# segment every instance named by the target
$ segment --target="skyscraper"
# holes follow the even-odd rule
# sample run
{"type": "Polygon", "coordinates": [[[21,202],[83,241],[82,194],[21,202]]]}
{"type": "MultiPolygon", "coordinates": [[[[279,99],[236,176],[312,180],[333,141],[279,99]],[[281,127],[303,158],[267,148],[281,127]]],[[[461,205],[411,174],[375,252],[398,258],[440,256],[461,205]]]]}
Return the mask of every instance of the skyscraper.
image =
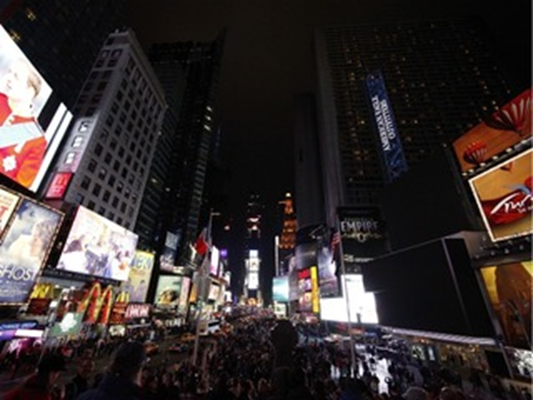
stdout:
{"type": "Polygon", "coordinates": [[[246,230],[244,243],[245,255],[244,263],[245,271],[243,292],[246,298],[261,299],[261,262],[263,249],[261,237],[262,231],[262,219],[264,207],[258,194],[252,193],[249,197],[246,212],[246,230]]]}
{"type": "Polygon", "coordinates": [[[107,36],[115,29],[122,26],[122,17],[126,1],[120,0],[111,2],[106,0],[84,0],[73,2],[26,0],[24,1],[12,1],[0,11],[0,22],[23,51],[43,75],[46,80],[54,89],[54,95],[70,109],[74,106],[78,95],[96,57],[107,36]]]}
{"type": "Polygon", "coordinates": [[[213,42],[183,42],[155,44],[149,52],[150,61],[157,72],[169,100],[169,112],[165,119],[163,133],[164,141],[157,151],[143,205],[143,209],[137,229],[143,242],[154,246],[156,251],[162,245],[168,232],[178,238],[176,253],[172,256],[179,265],[181,257],[186,256],[187,244],[193,243],[207,218],[210,210],[204,209],[204,189],[208,162],[215,137],[216,115],[216,105],[220,67],[225,35],[223,30],[213,42]],[[159,216],[154,219],[152,215],[156,209],[159,216]]]}
{"type": "Polygon", "coordinates": [[[331,226],[335,225],[337,207],[352,206],[363,207],[377,203],[379,191],[391,176],[417,164],[443,143],[448,143],[475,125],[486,115],[494,111],[512,97],[505,80],[489,52],[481,27],[476,20],[460,19],[451,21],[425,21],[378,25],[325,27],[316,31],[315,43],[319,80],[319,97],[320,141],[327,222],[331,226]],[[398,171],[392,170],[392,160],[387,159],[385,138],[380,134],[388,130],[396,135],[397,154],[403,158],[398,171]],[[372,87],[377,81],[381,98],[376,104],[372,87]]]}
{"type": "Polygon", "coordinates": [[[65,174],[71,178],[61,198],[68,203],[82,205],[130,230],[134,227],[148,175],[148,167],[151,163],[159,135],[164,111],[166,107],[163,91],[158,80],[133,32],[128,30],[110,34],[102,48],[87,79],[74,109],[75,121],[72,125],[67,141],[55,166],[54,175],[65,174]]]}

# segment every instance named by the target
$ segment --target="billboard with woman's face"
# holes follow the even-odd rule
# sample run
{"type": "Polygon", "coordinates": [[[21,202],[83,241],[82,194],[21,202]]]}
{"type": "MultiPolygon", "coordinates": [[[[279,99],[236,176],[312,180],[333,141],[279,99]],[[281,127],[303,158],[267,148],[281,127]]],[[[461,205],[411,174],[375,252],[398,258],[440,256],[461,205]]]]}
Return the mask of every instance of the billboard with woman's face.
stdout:
{"type": "Polygon", "coordinates": [[[78,210],[56,268],[72,272],[121,281],[126,281],[129,275],[132,261],[135,254],[138,236],[134,233],[92,211],[80,206],[78,210]]]}
{"type": "Polygon", "coordinates": [[[22,303],[26,302],[45,262],[62,219],[61,213],[39,204],[27,198],[22,198],[7,228],[4,239],[0,246],[0,303],[22,303]]]}
{"type": "Polygon", "coordinates": [[[25,187],[35,191],[43,177],[42,169],[46,169],[53,155],[49,154],[57,150],[57,145],[63,136],[72,116],[63,106],[58,108],[53,119],[44,126],[39,117],[52,92],[51,88],[1,25],[0,27],[0,173],[15,181],[25,187]]]}

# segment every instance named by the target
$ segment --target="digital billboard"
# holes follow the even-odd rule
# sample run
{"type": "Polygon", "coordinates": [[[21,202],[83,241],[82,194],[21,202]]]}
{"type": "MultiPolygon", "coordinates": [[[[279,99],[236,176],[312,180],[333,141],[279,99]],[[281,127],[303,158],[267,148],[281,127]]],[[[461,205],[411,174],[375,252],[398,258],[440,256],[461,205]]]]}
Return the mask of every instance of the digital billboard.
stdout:
{"type": "Polygon", "coordinates": [[[15,209],[20,198],[19,196],[15,194],[0,188],[0,236],[2,235],[15,209]]]}
{"type": "Polygon", "coordinates": [[[488,233],[493,241],[497,241],[530,234],[532,230],[532,214],[533,198],[531,193],[532,187],[532,156],[533,150],[529,149],[521,154],[490,169],[472,178],[469,182],[488,233]]]}
{"type": "Polygon", "coordinates": [[[50,122],[43,126],[40,116],[53,90],[12,39],[4,28],[0,26],[0,157],[3,161],[0,165],[0,173],[31,190],[36,191],[47,169],[72,118],[72,114],[62,105],[57,109],[56,113],[50,122]]]}
{"type": "Polygon", "coordinates": [[[371,324],[378,324],[379,320],[376,308],[376,304],[373,293],[369,293],[365,292],[362,275],[357,274],[348,275],[342,277],[343,281],[346,285],[348,294],[348,303],[344,293],[343,297],[335,298],[322,298],[320,301],[320,318],[326,321],[345,322],[371,324]],[[347,307],[349,307],[350,315],[348,315],[347,307]]]}
{"type": "Polygon", "coordinates": [[[83,313],[78,313],[68,312],[62,318],[61,322],[56,322],[53,326],[50,334],[52,337],[69,336],[77,335],[82,327],[82,322],[84,315],[83,313]]]}
{"type": "Polygon", "coordinates": [[[165,240],[165,244],[159,259],[160,261],[160,270],[169,272],[173,272],[175,265],[176,254],[179,242],[180,236],[179,234],[175,234],[171,232],[167,232],[165,240]]]}
{"type": "Polygon", "coordinates": [[[182,279],[180,295],[178,307],[178,311],[184,314],[186,313],[188,304],[189,295],[190,283],[191,281],[189,277],[184,276],[182,279]]]}
{"type": "Polygon", "coordinates": [[[532,118],[531,89],[528,89],[498,110],[472,129],[456,140],[453,144],[454,150],[462,171],[467,171],[476,167],[489,160],[494,156],[502,153],[508,148],[532,136],[532,126],[531,122],[532,118]]]}
{"type": "Polygon", "coordinates": [[[3,241],[0,246],[0,303],[22,303],[26,302],[45,262],[59,226],[62,220],[62,214],[26,198],[22,198],[9,224],[3,241]]]}
{"type": "Polygon", "coordinates": [[[219,285],[212,282],[210,285],[208,297],[208,300],[215,301],[217,301],[220,294],[220,287],[219,285]]]}
{"type": "Polygon", "coordinates": [[[386,173],[389,181],[392,181],[396,179],[409,169],[403,151],[398,130],[395,121],[391,104],[386,89],[384,79],[380,71],[375,71],[367,76],[365,82],[371,110],[373,117],[373,125],[379,137],[381,154],[384,161],[386,173]]]}
{"type": "Polygon", "coordinates": [[[181,291],[182,280],[182,276],[160,276],[159,279],[156,291],[154,303],[158,306],[162,306],[169,307],[177,306],[179,303],[181,291]]]}
{"type": "Polygon", "coordinates": [[[273,286],[272,291],[272,297],[274,301],[283,302],[289,302],[289,276],[288,276],[273,277],[272,286],[273,286]]]}
{"type": "Polygon", "coordinates": [[[126,281],[128,278],[138,239],[136,234],[111,221],[104,218],[98,214],[83,207],[79,206],[74,220],[58,263],[57,268],[66,271],[121,281],[126,281]]]}
{"type": "Polygon", "coordinates": [[[220,253],[218,248],[214,246],[213,245],[211,249],[210,266],[210,274],[214,276],[218,276],[218,271],[220,259],[220,253]]]}
{"type": "Polygon", "coordinates": [[[481,273],[490,302],[502,328],[505,342],[508,346],[519,348],[530,349],[529,343],[532,333],[531,329],[532,323],[532,294],[533,262],[529,261],[524,261],[496,266],[485,267],[481,269],[481,273]]]}
{"type": "Polygon", "coordinates": [[[123,283],[123,289],[130,294],[129,301],[133,303],[143,303],[145,302],[148,289],[154,264],[155,257],[153,253],[137,250],[131,264],[131,267],[127,282],[123,283]]]}
{"type": "Polygon", "coordinates": [[[149,318],[151,310],[151,305],[149,304],[130,304],[132,303],[128,304],[125,313],[125,319],[128,320],[143,318],[149,318]]]}

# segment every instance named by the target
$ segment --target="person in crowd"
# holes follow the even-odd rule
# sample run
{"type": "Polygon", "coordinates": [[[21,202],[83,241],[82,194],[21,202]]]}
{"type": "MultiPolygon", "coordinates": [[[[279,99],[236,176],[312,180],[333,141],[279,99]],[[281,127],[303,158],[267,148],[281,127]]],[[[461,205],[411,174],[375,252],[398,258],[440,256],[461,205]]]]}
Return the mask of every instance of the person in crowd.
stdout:
{"type": "Polygon", "coordinates": [[[61,373],[66,370],[66,364],[63,357],[56,355],[45,355],[41,360],[38,365],[36,373],[28,378],[22,385],[7,393],[4,397],[5,400],[54,400],[56,399],[54,387],[59,378],[61,373]]]}
{"type": "Polygon", "coordinates": [[[94,368],[94,360],[87,358],[78,361],[76,375],[70,382],[65,385],[65,400],[75,400],[81,394],[85,392],[90,389],[90,376],[94,368]]]}
{"type": "Polygon", "coordinates": [[[107,374],[105,374],[97,388],[86,392],[79,396],[78,400],[136,400],[141,399],[142,392],[140,386],[141,373],[146,362],[146,352],[141,342],[125,342],[116,350],[111,365],[107,374]]]}
{"type": "Polygon", "coordinates": [[[402,397],[406,400],[429,400],[429,393],[424,389],[420,387],[414,386],[410,386],[403,395],[402,397]]]}

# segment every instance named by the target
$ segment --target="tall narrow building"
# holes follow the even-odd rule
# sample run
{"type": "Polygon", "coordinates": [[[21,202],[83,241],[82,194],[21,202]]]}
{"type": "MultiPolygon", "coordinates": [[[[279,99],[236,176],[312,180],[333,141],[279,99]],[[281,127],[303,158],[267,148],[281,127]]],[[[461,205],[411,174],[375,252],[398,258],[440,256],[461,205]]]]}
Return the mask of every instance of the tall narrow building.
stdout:
{"type": "Polygon", "coordinates": [[[246,213],[246,227],[244,244],[245,254],[244,265],[245,269],[243,293],[246,299],[250,299],[261,300],[261,261],[263,257],[262,235],[262,219],[264,210],[264,206],[258,194],[253,193],[249,196],[246,213]]]}
{"type": "Polygon", "coordinates": [[[287,192],[284,199],[278,203],[283,206],[282,225],[282,230],[279,238],[279,242],[276,247],[277,255],[277,268],[276,275],[282,276],[287,274],[288,272],[285,268],[287,264],[285,260],[294,253],[294,251],[296,244],[296,233],[298,226],[294,205],[291,193],[287,192]]]}
{"type": "Polygon", "coordinates": [[[225,35],[223,30],[213,42],[180,42],[154,44],[149,53],[150,61],[161,81],[169,102],[169,111],[164,121],[162,135],[164,140],[158,148],[143,202],[142,211],[136,228],[142,243],[161,253],[167,237],[171,237],[176,244],[167,261],[175,265],[185,265],[190,258],[189,245],[194,242],[208,217],[209,210],[204,209],[205,183],[208,163],[212,146],[215,139],[217,98],[220,69],[225,35]]]}
{"type": "Polygon", "coordinates": [[[49,187],[56,184],[58,177],[62,179],[61,187],[47,193],[53,193],[49,200],[82,205],[128,229],[133,230],[156,146],[166,105],[163,91],[155,74],[134,33],[130,30],[110,34],[104,44],[85,83],[74,110],[76,117],[56,164],[49,187]]]}
{"type": "Polygon", "coordinates": [[[405,171],[430,155],[433,150],[453,140],[474,126],[483,118],[513,97],[503,76],[489,52],[482,28],[477,20],[460,19],[411,22],[377,25],[323,27],[316,31],[315,43],[319,80],[319,102],[320,144],[327,223],[335,227],[338,207],[359,207],[363,209],[378,202],[378,193],[385,183],[396,179],[405,171]]]}

